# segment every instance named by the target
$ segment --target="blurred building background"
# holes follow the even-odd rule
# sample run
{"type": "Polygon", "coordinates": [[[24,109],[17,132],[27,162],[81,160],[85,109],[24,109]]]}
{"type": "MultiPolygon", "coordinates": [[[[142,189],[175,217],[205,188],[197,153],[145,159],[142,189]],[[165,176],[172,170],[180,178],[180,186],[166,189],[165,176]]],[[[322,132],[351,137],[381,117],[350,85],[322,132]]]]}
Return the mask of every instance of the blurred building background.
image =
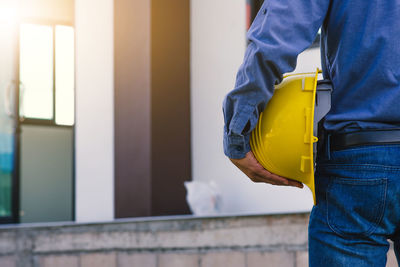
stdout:
{"type": "MultiPolygon", "coordinates": [[[[43,0],[28,1],[1,0],[1,47],[0,158],[1,177],[0,218],[3,223],[66,221],[101,221],[130,217],[186,214],[190,213],[185,197],[184,180],[215,184],[221,200],[218,213],[225,214],[281,213],[309,211],[312,204],[311,193],[302,190],[254,184],[244,177],[222,154],[222,101],[226,93],[233,88],[237,70],[242,61],[246,45],[246,31],[261,2],[257,1],[149,1],[105,0],[101,1],[43,0]]],[[[300,56],[297,71],[314,71],[319,65],[319,48],[309,49],[300,56]]]]}
{"type": "MultiPolygon", "coordinates": [[[[236,169],[224,155],[222,148],[222,102],[225,95],[234,85],[236,72],[242,62],[246,45],[246,31],[261,4],[261,0],[47,0],[0,0],[0,190],[0,243],[0,266],[224,266],[307,266],[307,213],[312,207],[312,196],[308,189],[303,190],[254,184],[236,169]],[[211,203],[214,209],[211,216],[192,216],[186,198],[185,181],[195,181],[212,191],[211,203]]],[[[320,65],[318,41],[299,56],[297,72],[315,71],[320,65]]]]}

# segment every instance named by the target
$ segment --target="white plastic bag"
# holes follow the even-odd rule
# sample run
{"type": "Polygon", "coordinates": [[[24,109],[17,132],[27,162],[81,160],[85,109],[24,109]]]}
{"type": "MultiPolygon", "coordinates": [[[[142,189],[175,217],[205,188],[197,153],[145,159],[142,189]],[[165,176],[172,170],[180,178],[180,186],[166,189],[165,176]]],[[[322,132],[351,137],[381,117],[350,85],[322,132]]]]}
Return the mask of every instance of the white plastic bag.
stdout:
{"type": "Polygon", "coordinates": [[[196,181],[192,181],[190,182],[185,182],[184,184],[186,188],[187,192],[186,199],[193,214],[198,216],[211,215],[215,215],[219,213],[221,204],[221,197],[216,183],[212,181],[208,183],[196,181]]]}

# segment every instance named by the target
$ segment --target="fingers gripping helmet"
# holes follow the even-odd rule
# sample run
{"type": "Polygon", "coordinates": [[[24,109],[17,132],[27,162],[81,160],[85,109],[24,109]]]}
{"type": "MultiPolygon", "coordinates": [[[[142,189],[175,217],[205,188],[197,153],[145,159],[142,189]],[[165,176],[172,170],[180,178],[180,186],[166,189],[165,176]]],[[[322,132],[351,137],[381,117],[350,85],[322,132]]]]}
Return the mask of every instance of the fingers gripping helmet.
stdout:
{"type": "Polygon", "coordinates": [[[251,148],[256,158],[265,169],[271,172],[284,177],[302,182],[310,188],[315,202],[314,167],[314,145],[318,140],[316,136],[316,125],[321,118],[326,115],[330,108],[330,88],[324,87],[317,96],[317,82],[319,70],[314,73],[287,75],[280,84],[275,87],[274,94],[264,110],[260,115],[257,125],[252,132],[250,140],[251,148]]]}

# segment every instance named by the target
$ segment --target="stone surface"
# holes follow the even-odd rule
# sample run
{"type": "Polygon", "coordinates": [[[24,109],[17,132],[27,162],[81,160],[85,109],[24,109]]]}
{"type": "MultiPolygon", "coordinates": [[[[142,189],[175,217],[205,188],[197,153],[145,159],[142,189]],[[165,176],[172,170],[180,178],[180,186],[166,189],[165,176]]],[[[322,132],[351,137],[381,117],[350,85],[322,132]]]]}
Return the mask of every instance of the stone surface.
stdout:
{"type": "Polygon", "coordinates": [[[201,267],[222,267],[226,266],[233,267],[245,267],[246,265],[245,258],[245,254],[241,252],[229,251],[225,251],[227,252],[212,252],[201,255],[200,266],[201,267]]]}
{"type": "Polygon", "coordinates": [[[6,232],[8,231],[1,231],[0,234],[0,252],[1,254],[10,253],[14,252],[16,249],[16,239],[14,231],[6,232]]]}
{"type": "Polygon", "coordinates": [[[59,255],[55,256],[44,256],[40,257],[39,262],[39,266],[42,267],[79,267],[79,260],[78,256],[62,255],[59,255]]]}
{"type": "Polygon", "coordinates": [[[309,265],[308,256],[308,252],[306,251],[298,251],[300,252],[296,252],[296,267],[308,267],[309,265]]]}
{"type": "Polygon", "coordinates": [[[3,267],[16,267],[16,260],[14,256],[1,256],[0,259],[0,266],[3,267]]]}
{"type": "Polygon", "coordinates": [[[176,231],[154,232],[111,232],[70,234],[66,233],[51,233],[47,235],[43,235],[35,237],[35,252],[67,251],[87,251],[103,249],[143,249],[155,247],[164,248],[176,248],[219,247],[242,246],[250,247],[253,246],[276,246],[287,245],[306,246],[307,242],[307,228],[305,224],[301,225],[293,225],[288,224],[284,225],[230,228],[214,230],[194,231],[176,231]],[[96,239],[96,243],[91,241],[96,239]]]}
{"type": "Polygon", "coordinates": [[[81,256],[80,263],[80,267],[115,267],[117,266],[116,259],[116,254],[114,253],[93,253],[89,254],[84,254],[81,256]]]}
{"type": "Polygon", "coordinates": [[[150,222],[146,225],[139,223],[107,224],[90,226],[65,226],[62,231],[42,231],[33,237],[34,251],[43,253],[68,251],[87,252],[95,250],[134,249],[145,249],[157,247],[165,249],[194,248],[245,247],[276,246],[307,246],[307,215],[296,215],[278,216],[264,216],[224,218],[213,218],[209,219],[195,218],[191,220],[150,222]]]}
{"type": "Polygon", "coordinates": [[[117,258],[118,267],[157,267],[157,257],[155,253],[118,253],[118,260],[117,258]]]}
{"type": "Polygon", "coordinates": [[[290,267],[294,267],[295,259],[295,254],[292,252],[260,252],[254,251],[252,252],[248,252],[246,258],[247,263],[246,267],[264,267],[269,266],[290,267]]]}
{"type": "Polygon", "coordinates": [[[167,253],[165,254],[159,254],[158,259],[158,267],[198,267],[199,265],[199,255],[197,254],[191,253],[187,254],[179,253],[167,253]]]}
{"type": "MultiPolygon", "coordinates": [[[[39,265],[53,265],[47,262],[60,262],[57,265],[65,264],[61,261],[61,255],[70,256],[77,255],[79,267],[94,266],[99,267],[103,266],[112,267],[116,266],[117,262],[122,266],[155,266],[173,264],[177,265],[182,264],[187,266],[199,264],[203,267],[221,266],[244,267],[246,262],[245,256],[249,256],[249,263],[261,261],[268,256],[272,260],[280,258],[279,252],[285,252],[284,248],[303,251],[307,246],[307,232],[308,214],[292,214],[288,215],[261,215],[251,216],[203,217],[180,216],[168,217],[127,219],[101,223],[51,223],[30,225],[0,226],[0,255],[9,255],[14,254],[18,264],[24,267],[31,267],[32,263],[39,265]],[[250,251],[269,251],[276,250],[278,254],[265,255],[259,254],[252,255],[250,251]]],[[[77,260],[73,258],[63,258],[73,266],[77,260]]],[[[283,262],[288,259],[281,258],[283,262]]]]}

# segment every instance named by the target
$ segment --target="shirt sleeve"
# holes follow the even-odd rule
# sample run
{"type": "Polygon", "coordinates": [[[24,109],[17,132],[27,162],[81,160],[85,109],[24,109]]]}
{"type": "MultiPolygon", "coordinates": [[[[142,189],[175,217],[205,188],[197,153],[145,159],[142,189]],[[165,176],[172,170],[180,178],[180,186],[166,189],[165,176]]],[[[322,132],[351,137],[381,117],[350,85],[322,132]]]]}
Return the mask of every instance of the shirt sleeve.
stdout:
{"type": "Polygon", "coordinates": [[[281,82],[283,74],[295,70],[298,55],[311,45],[329,9],[330,0],[266,0],[261,8],[247,34],[249,44],[245,54],[244,60],[237,73],[235,88],[226,95],[223,104],[224,121],[225,121],[223,142],[225,155],[231,158],[243,158],[250,149],[249,141],[251,132],[256,126],[260,112],[262,112],[273,94],[274,85],[281,82]]]}

